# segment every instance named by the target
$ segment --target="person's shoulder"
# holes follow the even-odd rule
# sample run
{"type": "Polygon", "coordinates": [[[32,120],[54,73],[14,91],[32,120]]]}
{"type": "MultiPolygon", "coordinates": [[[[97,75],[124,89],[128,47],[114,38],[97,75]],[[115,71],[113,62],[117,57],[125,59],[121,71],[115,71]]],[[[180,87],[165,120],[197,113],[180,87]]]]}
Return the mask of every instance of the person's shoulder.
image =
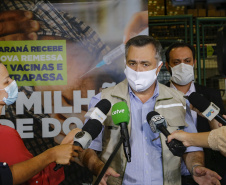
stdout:
{"type": "Polygon", "coordinates": [[[115,84],[113,85],[103,89],[102,90],[101,92],[106,92],[114,90],[116,88],[122,88],[128,86],[128,84],[127,80],[124,80],[120,82],[121,83],[115,84]]]}
{"type": "Polygon", "coordinates": [[[194,83],[195,87],[197,92],[201,91],[209,94],[214,93],[219,93],[221,92],[217,89],[213,88],[198,84],[199,83],[194,83]]]}
{"type": "Polygon", "coordinates": [[[0,123],[0,133],[3,134],[11,135],[13,134],[16,135],[14,134],[19,135],[17,131],[15,129],[5,125],[1,125],[0,123]]]}

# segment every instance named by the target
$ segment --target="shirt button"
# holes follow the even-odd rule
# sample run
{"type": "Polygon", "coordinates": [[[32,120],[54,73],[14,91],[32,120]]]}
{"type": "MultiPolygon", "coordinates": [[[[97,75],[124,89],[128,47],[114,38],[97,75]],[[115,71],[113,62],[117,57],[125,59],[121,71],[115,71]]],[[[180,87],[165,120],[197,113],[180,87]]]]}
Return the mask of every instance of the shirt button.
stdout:
{"type": "Polygon", "coordinates": [[[144,138],[147,139],[147,137],[144,138]]]}
{"type": "Polygon", "coordinates": [[[148,153],[145,154],[148,155],[148,153]]]}

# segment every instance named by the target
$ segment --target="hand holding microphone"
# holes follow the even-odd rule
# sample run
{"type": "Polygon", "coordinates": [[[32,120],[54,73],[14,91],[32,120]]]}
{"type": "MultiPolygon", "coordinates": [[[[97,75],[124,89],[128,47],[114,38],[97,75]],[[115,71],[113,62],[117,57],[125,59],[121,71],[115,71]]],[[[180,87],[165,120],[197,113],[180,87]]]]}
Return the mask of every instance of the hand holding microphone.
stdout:
{"type": "Polygon", "coordinates": [[[220,108],[216,106],[213,102],[208,101],[206,98],[195,92],[194,92],[189,95],[191,96],[188,96],[188,99],[191,104],[200,111],[203,116],[210,121],[213,121],[211,120],[216,119],[218,122],[224,124],[222,125],[226,125],[226,120],[220,113],[219,115],[220,109],[220,108]]]}
{"type": "MultiPolygon", "coordinates": [[[[170,134],[168,130],[166,129],[166,125],[167,125],[165,120],[163,116],[158,113],[154,111],[147,113],[147,120],[151,128],[151,129],[154,133],[158,132],[162,132],[166,137],[167,138],[170,134]]],[[[166,139],[166,144],[171,152],[173,153],[173,155],[180,157],[183,155],[186,149],[186,148],[181,141],[179,141],[174,139],[170,142],[168,143],[166,139]]]]}
{"type": "MultiPolygon", "coordinates": [[[[86,124],[82,127],[82,131],[79,132],[75,135],[74,140],[74,144],[75,146],[79,146],[84,149],[87,149],[91,143],[91,141],[95,139],[100,133],[102,129],[102,124],[105,119],[106,119],[106,115],[109,111],[111,107],[111,103],[106,99],[101,99],[103,100],[99,101],[93,110],[90,115],[92,115],[92,119],[89,119],[86,124]]],[[[57,163],[54,169],[56,171],[62,167],[62,165],[57,163]]]]}
{"type": "Polygon", "coordinates": [[[131,149],[129,139],[129,137],[127,125],[128,124],[130,119],[130,115],[128,107],[126,103],[124,102],[118,102],[112,106],[112,111],[111,116],[112,114],[112,119],[115,125],[120,125],[121,128],[120,133],[121,131],[121,135],[124,139],[123,143],[124,151],[126,157],[128,162],[131,162],[131,149]]]}

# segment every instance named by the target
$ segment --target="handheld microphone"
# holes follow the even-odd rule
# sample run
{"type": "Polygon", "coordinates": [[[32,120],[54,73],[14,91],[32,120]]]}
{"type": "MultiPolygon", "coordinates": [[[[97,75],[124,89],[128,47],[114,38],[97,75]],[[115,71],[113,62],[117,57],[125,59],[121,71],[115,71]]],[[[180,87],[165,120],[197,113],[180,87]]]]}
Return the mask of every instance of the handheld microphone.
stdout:
{"type": "Polygon", "coordinates": [[[130,115],[128,107],[126,103],[124,102],[118,102],[112,106],[112,114],[111,112],[113,123],[116,125],[120,125],[121,128],[120,133],[121,131],[121,135],[124,140],[123,142],[124,152],[128,162],[131,162],[131,149],[129,139],[129,137],[127,125],[128,124],[130,119],[130,115]]]}
{"type": "MultiPolygon", "coordinates": [[[[159,112],[152,111],[147,114],[147,120],[151,128],[151,129],[154,133],[158,132],[162,132],[166,137],[167,138],[170,134],[168,130],[166,129],[166,125],[167,125],[165,120],[163,116],[158,113],[159,112]]],[[[181,157],[184,153],[186,149],[186,148],[183,144],[183,143],[175,139],[172,140],[172,141],[168,143],[166,139],[166,144],[171,152],[172,152],[174,156],[176,156],[181,157]]]]}
{"type": "Polygon", "coordinates": [[[195,92],[192,92],[188,98],[189,102],[202,113],[202,115],[210,121],[214,120],[212,119],[216,119],[216,120],[224,125],[226,125],[226,120],[223,116],[219,114],[220,110],[220,108],[216,106],[213,102],[211,102],[204,97],[199,94],[195,92]]]}
{"type": "Polygon", "coordinates": [[[100,121],[102,124],[107,117],[106,115],[109,111],[111,107],[111,105],[110,101],[106,99],[103,99],[99,101],[93,108],[89,109],[87,113],[86,113],[84,117],[87,118],[92,119],[96,119],[100,121]]]}
{"type": "MultiPolygon", "coordinates": [[[[111,107],[111,102],[106,99],[102,99],[97,103],[93,112],[95,112],[92,117],[93,117],[93,119],[89,119],[86,123],[82,128],[82,131],[79,132],[75,135],[74,140],[74,144],[75,146],[79,146],[84,149],[87,149],[92,141],[93,140],[99,135],[102,129],[102,120],[103,122],[106,118],[106,115],[109,111],[111,107]],[[98,119],[94,119],[94,117],[96,118],[98,119]],[[103,115],[104,113],[104,117],[103,115]]],[[[54,168],[55,172],[63,166],[60,164],[56,164],[56,165],[54,168]]]]}

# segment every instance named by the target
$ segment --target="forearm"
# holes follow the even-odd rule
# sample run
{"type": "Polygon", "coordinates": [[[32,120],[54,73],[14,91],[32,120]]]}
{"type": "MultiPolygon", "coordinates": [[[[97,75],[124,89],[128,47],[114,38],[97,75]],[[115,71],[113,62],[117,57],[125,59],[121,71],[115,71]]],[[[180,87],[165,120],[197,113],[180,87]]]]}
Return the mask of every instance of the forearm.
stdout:
{"type": "Polygon", "coordinates": [[[94,150],[90,149],[87,149],[82,152],[80,152],[79,157],[79,159],[85,167],[87,167],[93,174],[97,176],[101,171],[104,166],[104,164],[99,158],[94,150]]]}
{"type": "Polygon", "coordinates": [[[14,185],[23,183],[24,182],[25,182],[44,169],[46,166],[55,161],[54,154],[54,149],[48,149],[48,150],[33,158],[23,162],[10,166],[13,178],[13,183],[14,185]]]}
{"type": "Polygon", "coordinates": [[[195,146],[200,147],[209,148],[208,140],[209,132],[204,132],[200,133],[190,133],[187,138],[189,145],[190,146],[195,146]]]}
{"type": "Polygon", "coordinates": [[[183,158],[187,167],[187,168],[192,175],[193,171],[192,173],[192,167],[195,165],[199,165],[204,166],[204,153],[201,151],[197,151],[195,152],[190,152],[183,155],[183,158]]]}

